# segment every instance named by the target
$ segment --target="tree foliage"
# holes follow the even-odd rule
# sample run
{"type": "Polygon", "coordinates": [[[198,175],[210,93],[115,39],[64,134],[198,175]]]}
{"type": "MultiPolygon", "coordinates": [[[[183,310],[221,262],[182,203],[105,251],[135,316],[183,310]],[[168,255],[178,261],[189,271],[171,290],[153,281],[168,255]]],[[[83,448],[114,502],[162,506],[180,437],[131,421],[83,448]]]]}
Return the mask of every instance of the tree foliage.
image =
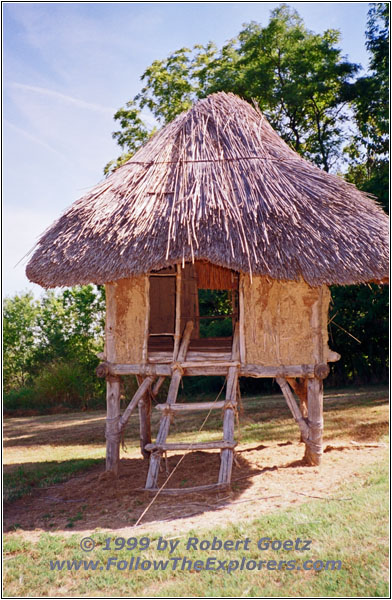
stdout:
{"type": "Polygon", "coordinates": [[[363,190],[373,194],[378,198],[387,212],[389,208],[389,157],[388,152],[389,146],[389,3],[373,3],[369,11],[366,35],[366,46],[370,54],[369,67],[369,73],[355,82],[355,93],[352,104],[356,128],[350,144],[346,150],[350,156],[351,161],[348,171],[347,178],[363,190]]]}
{"type": "Polygon", "coordinates": [[[11,298],[5,298],[3,305],[3,344],[4,350],[3,373],[5,389],[24,386],[29,378],[36,344],[36,339],[37,321],[39,310],[39,304],[30,292],[25,294],[18,294],[11,298]]]}
{"type": "MultiPolygon", "coordinates": [[[[346,177],[361,189],[374,195],[387,211],[389,207],[388,121],[389,109],[389,9],[388,3],[374,3],[369,10],[366,34],[366,45],[370,55],[370,73],[356,81],[353,104],[356,132],[350,147],[351,161],[346,177]]],[[[334,367],[334,376],[337,381],[387,381],[387,369],[388,345],[388,287],[369,285],[362,286],[333,287],[332,292],[334,305],[331,309],[337,312],[336,322],[352,335],[359,339],[360,343],[332,323],[331,328],[337,351],[341,353],[342,358],[334,367]]]]}
{"type": "MultiPolygon", "coordinates": [[[[5,298],[3,311],[4,329],[3,345],[4,349],[4,389],[6,394],[19,389],[23,389],[30,402],[34,403],[34,395],[39,405],[65,404],[75,406],[87,405],[92,397],[102,395],[101,384],[95,377],[94,369],[98,362],[97,354],[103,347],[105,297],[103,289],[88,285],[67,289],[60,293],[47,291],[40,300],[35,300],[31,293],[16,295],[12,298],[5,298]]],[[[14,400],[16,394],[10,394],[14,400]]]]}
{"type": "Polygon", "coordinates": [[[134,152],[142,110],[147,107],[161,125],[168,123],[183,111],[189,109],[194,101],[216,91],[234,92],[251,102],[256,102],[282,137],[297,151],[328,171],[341,158],[341,145],[344,138],[344,124],[348,117],[347,104],[352,94],[353,78],[360,66],[346,61],[338,47],[340,36],[338,30],[328,29],[322,34],[316,34],[308,30],[296,10],[284,4],[272,11],[269,23],[265,26],[252,22],[244,26],[239,35],[219,49],[211,42],[204,46],[196,45],[191,49],[184,47],[174,52],[166,59],[154,61],[142,75],[143,86],[140,92],[131,102],[134,112],[129,113],[123,108],[114,116],[122,129],[113,135],[125,142],[130,153],[134,152]]]}

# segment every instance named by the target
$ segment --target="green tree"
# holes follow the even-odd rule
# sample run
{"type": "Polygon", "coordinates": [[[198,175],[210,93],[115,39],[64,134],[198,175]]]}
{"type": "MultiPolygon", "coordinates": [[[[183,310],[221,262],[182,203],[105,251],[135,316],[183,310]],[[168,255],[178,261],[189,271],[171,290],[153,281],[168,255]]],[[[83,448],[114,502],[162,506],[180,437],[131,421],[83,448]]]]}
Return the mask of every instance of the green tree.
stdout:
{"type": "Polygon", "coordinates": [[[384,382],[388,381],[388,295],[389,291],[387,286],[369,284],[353,286],[335,286],[331,287],[332,297],[330,331],[330,344],[333,349],[341,354],[341,359],[332,365],[332,374],[329,379],[329,384],[341,385],[352,382],[362,384],[384,382]]]}
{"type": "MultiPolygon", "coordinates": [[[[389,9],[388,3],[374,3],[369,10],[366,34],[366,46],[370,56],[369,64],[370,72],[357,80],[352,104],[357,131],[348,150],[351,162],[346,178],[363,190],[376,196],[387,212],[389,207],[389,169],[388,152],[389,142],[388,131],[389,97],[389,9]]],[[[334,377],[337,382],[346,382],[351,379],[364,382],[369,381],[386,381],[388,377],[387,369],[388,347],[388,288],[384,286],[359,286],[333,287],[332,293],[337,323],[361,341],[360,344],[341,329],[337,328],[331,322],[331,329],[335,342],[335,349],[342,354],[342,359],[334,367],[334,377]]]]}
{"type": "MultiPolygon", "coordinates": [[[[134,114],[118,113],[115,117],[121,128],[115,134],[129,152],[128,157],[137,149],[134,142],[143,109],[149,109],[160,125],[164,125],[189,108],[195,100],[217,91],[234,92],[250,102],[255,101],[274,127],[292,148],[325,170],[341,168],[348,161],[349,167],[345,177],[362,189],[375,195],[388,208],[388,182],[389,46],[389,3],[373,3],[369,11],[366,35],[366,46],[370,57],[369,74],[356,79],[360,66],[347,61],[339,48],[340,33],[330,28],[320,35],[308,30],[297,12],[284,3],[272,12],[268,25],[262,25],[254,22],[244,25],[238,36],[219,48],[212,43],[177,50],[165,59],[154,61],[142,75],[143,88],[131,103],[139,111],[134,114]],[[351,128],[355,133],[343,159],[343,143],[351,128]]],[[[333,382],[384,380],[387,351],[387,292],[385,288],[373,286],[332,287],[334,318],[331,328],[334,348],[342,354],[342,361],[334,365],[333,382]],[[360,345],[343,329],[362,341],[360,345]]]]}
{"type": "Polygon", "coordinates": [[[95,368],[98,363],[97,353],[103,349],[105,299],[104,287],[96,288],[92,285],[72,287],[59,293],[48,291],[38,300],[34,300],[32,294],[17,295],[4,301],[4,386],[11,399],[12,407],[27,408],[26,404],[34,402],[39,407],[64,403],[76,407],[88,404],[92,397],[102,398],[103,383],[95,377],[95,368]]]}
{"type": "Polygon", "coordinates": [[[3,304],[3,346],[4,350],[3,361],[3,369],[4,387],[5,392],[14,387],[22,387],[28,382],[31,375],[31,368],[36,345],[37,327],[37,320],[39,312],[39,302],[34,299],[33,294],[30,293],[16,294],[13,298],[5,298],[3,304]]]}
{"type": "Polygon", "coordinates": [[[104,169],[104,174],[108,175],[125,162],[155,133],[155,129],[149,130],[141,119],[141,110],[137,106],[134,101],[130,100],[125,107],[119,109],[114,115],[114,119],[119,122],[120,130],[113,132],[112,136],[123,150],[123,154],[115,160],[108,161],[104,169]]]}
{"type": "Polygon", "coordinates": [[[349,146],[346,150],[350,156],[351,162],[347,175],[348,179],[362,189],[375,195],[383,205],[384,209],[388,211],[389,207],[389,199],[388,195],[389,185],[389,62],[389,3],[373,3],[369,11],[366,34],[366,47],[370,54],[369,67],[369,73],[356,81],[354,88],[353,106],[356,131],[349,146]]]}
{"type": "MultiPolygon", "coordinates": [[[[250,101],[254,99],[277,131],[295,150],[328,171],[339,159],[344,129],[342,125],[348,119],[347,108],[353,77],[360,67],[344,59],[337,45],[341,37],[337,30],[328,29],[322,34],[315,34],[307,29],[297,12],[285,4],[272,11],[270,23],[265,28],[254,22],[246,26],[239,34],[238,62],[229,71],[224,78],[231,87],[231,91],[238,93],[250,101]],[[232,76],[237,71],[238,77],[232,76]]],[[[212,84],[210,90],[219,89],[212,84]]]]}
{"type": "MultiPolygon", "coordinates": [[[[217,91],[232,91],[251,102],[255,101],[284,139],[297,151],[328,171],[338,160],[344,134],[342,125],[349,118],[346,109],[351,96],[352,78],[360,67],[345,60],[337,45],[341,36],[338,31],[330,29],[320,35],[309,31],[296,11],[284,4],[272,12],[270,20],[266,28],[254,22],[245,26],[238,36],[219,49],[211,42],[205,46],[197,45],[190,49],[184,47],[174,52],[166,60],[155,60],[140,77],[144,84],[139,94],[131,102],[132,112],[122,109],[114,116],[122,128],[113,134],[128,151],[127,157],[135,151],[141,130],[142,136],[145,129],[140,124],[140,111],[145,107],[149,109],[160,124],[164,125],[189,108],[195,100],[217,91]]],[[[117,160],[119,165],[126,156],[117,160]]]]}

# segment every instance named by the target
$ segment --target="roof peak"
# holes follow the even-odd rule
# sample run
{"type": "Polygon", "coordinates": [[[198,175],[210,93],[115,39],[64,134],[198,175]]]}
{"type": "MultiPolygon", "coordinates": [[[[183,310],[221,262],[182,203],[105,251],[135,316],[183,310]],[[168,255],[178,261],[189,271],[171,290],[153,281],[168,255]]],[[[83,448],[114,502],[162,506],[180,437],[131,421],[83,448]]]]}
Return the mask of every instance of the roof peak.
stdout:
{"type": "Polygon", "coordinates": [[[260,113],[247,102],[231,93],[219,92],[199,101],[188,111],[180,115],[154,135],[131,159],[69,208],[42,237],[26,271],[29,279],[48,287],[89,282],[102,283],[161,268],[173,263],[201,259],[239,271],[265,275],[278,279],[304,279],[312,285],[339,283],[343,284],[382,279],[388,274],[388,219],[372,199],[339,177],[324,172],[295,153],[279,136],[260,113]]]}

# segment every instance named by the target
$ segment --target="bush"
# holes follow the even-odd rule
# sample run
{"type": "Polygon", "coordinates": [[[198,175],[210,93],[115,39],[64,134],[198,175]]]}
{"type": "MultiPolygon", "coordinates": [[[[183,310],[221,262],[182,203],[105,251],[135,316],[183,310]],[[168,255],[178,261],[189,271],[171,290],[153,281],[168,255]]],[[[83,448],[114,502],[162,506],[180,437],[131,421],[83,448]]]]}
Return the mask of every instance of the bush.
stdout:
{"type": "Polygon", "coordinates": [[[22,388],[11,390],[3,395],[3,400],[4,410],[6,411],[29,410],[38,408],[36,405],[37,401],[36,394],[34,389],[30,387],[22,387],[22,388]]]}
{"type": "Polygon", "coordinates": [[[34,383],[34,391],[40,402],[48,408],[61,405],[73,408],[87,408],[101,403],[104,395],[104,382],[95,377],[95,373],[84,370],[82,366],[76,362],[66,362],[59,360],[46,365],[36,377],[34,383]]]}

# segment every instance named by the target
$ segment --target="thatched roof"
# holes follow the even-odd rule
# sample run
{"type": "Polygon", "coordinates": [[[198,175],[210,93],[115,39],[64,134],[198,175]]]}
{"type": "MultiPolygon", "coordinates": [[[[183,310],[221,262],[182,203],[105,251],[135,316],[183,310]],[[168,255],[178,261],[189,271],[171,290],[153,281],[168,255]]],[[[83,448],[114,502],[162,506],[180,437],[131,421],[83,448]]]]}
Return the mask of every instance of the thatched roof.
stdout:
{"type": "Polygon", "coordinates": [[[266,275],[277,279],[296,280],[302,277],[312,285],[327,284],[349,284],[383,279],[388,276],[388,221],[384,212],[374,201],[341,178],[324,172],[296,154],[249,103],[232,94],[218,93],[200,101],[161,130],[124,165],[71,206],[42,236],[26,270],[29,279],[46,287],[80,284],[89,282],[102,283],[161,268],[176,262],[201,259],[239,271],[266,275]]]}

